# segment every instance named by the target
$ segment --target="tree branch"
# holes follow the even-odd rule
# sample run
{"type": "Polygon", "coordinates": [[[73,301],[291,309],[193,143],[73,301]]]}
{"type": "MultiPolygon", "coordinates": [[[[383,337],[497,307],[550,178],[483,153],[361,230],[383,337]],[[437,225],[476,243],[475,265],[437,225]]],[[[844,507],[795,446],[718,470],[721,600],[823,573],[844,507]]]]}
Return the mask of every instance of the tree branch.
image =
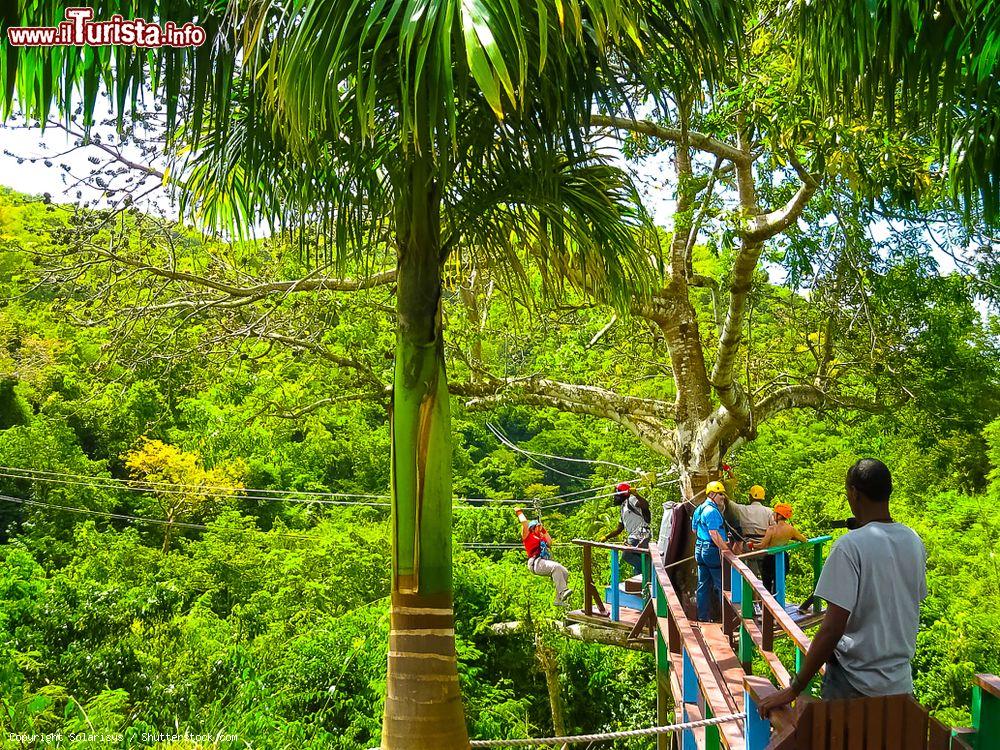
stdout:
{"type": "Polygon", "coordinates": [[[351,292],[389,285],[395,282],[397,272],[393,269],[357,279],[343,278],[320,277],[262,283],[251,286],[238,286],[205,276],[152,265],[120,255],[109,250],[92,246],[91,251],[113,261],[162,278],[189,283],[222,292],[230,297],[245,299],[260,299],[271,294],[282,294],[323,291],[351,292]]]}
{"type": "MultiPolygon", "coordinates": [[[[609,127],[636,133],[676,143],[681,142],[684,136],[681,129],[663,126],[648,120],[637,120],[629,118],[593,114],[590,123],[599,127],[609,127]]],[[[711,153],[718,157],[736,162],[749,164],[752,159],[751,154],[716,138],[696,131],[687,131],[686,136],[690,146],[704,152],[711,153]]]]}
{"type": "Polygon", "coordinates": [[[755,421],[759,424],[771,418],[781,411],[796,408],[811,408],[819,410],[825,407],[851,409],[873,413],[884,413],[899,407],[908,400],[908,396],[904,396],[894,402],[889,403],[865,398],[832,394],[812,384],[796,384],[777,389],[757,404],[754,410],[755,421]]]}

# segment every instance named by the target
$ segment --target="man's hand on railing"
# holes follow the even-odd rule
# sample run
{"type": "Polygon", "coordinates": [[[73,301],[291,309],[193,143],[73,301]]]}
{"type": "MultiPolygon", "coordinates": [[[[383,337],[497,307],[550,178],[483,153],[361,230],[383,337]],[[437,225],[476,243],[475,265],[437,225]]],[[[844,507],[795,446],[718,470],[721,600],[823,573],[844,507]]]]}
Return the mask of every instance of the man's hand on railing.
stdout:
{"type": "Polygon", "coordinates": [[[763,718],[768,718],[771,712],[784,707],[792,703],[798,696],[801,692],[792,687],[789,687],[762,698],[758,706],[758,713],[763,718]]]}

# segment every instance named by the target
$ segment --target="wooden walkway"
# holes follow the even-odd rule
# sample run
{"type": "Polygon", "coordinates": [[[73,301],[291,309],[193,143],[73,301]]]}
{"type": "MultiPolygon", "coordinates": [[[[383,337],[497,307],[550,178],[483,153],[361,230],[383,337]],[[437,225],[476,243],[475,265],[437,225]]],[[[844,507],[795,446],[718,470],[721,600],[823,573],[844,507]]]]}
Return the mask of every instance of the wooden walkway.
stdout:
{"type": "MultiPolygon", "coordinates": [[[[779,710],[763,721],[755,708],[763,697],[791,684],[791,673],[774,651],[777,638],[789,639],[796,654],[796,669],[811,643],[803,629],[821,620],[824,612],[817,604],[801,609],[784,601],[784,564],[778,565],[777,596],[771,594],[742,559],[728,552],[723,554],[722,624],[688,620],[683,602],[661,560],[660,551],[654,543],[644,550],[584,540],[573,540],[584,547],[584,608],[567,613],[564,633],[588,640],[645,650],[654,650],[657,676],[657,722],[661,725],[721,717],[734,717],[713,727],[682,730],[675,746],[667,734],[657,735],[657,750],[945,750],[1000,750],[1000,678],[979,674],[974,688],[972,729],[948,729],[932,718],[911,696],[822,702],[800,697],[793,709],[779,710]],[[606,601],[593,583],[592,548],[606,548],[610,554],[610,580],[604,591],[606,601]],[[643,575],[620,583],[619,559],[626,551],[644,554],[643,575]],[[766,665],[769,678],[752,675],[754,662],[766,665]]],[[[814,584],[823,565],[822,547],[831,537],[819,537],[802,544],[790,545],[775,551],[812,551],[814,584]]]]}

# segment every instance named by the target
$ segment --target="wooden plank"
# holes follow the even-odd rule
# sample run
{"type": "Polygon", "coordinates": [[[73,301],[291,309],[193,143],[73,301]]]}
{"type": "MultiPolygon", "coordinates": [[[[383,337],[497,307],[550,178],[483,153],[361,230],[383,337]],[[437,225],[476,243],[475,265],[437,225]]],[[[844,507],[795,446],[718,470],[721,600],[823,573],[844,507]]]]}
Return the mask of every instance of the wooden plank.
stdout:
{"type": "Polygon", "coordinates": [[[884,699],[878,698],[870,701],[867,705],[866,726],[866,740],[867,748],[874,748],[879,749],[883,747],[884,741],[885,711],[885,703],[884,699]]]}
{"type": "Polygon", "coordinates": [[[951,750],[974,750],[973,744],[975,737],[975,730],[971,728],[960,728],[953,730],[953,733],[951,741],[951,750]]]}
{"type": "MultiPolygon", "coordinates": [[[[885,711],[885,740],[882,750],[904,750],[902,743],[903,723],[903,696],[889,696],[884,699],[885,711]]],[[[911,750],[909,747],[904,749],[911,750]]]]}
{"type": "Polygon", "coordinates": [[[799,717],[796,726],[794,740],[794,746],[795,750],[807,750],[812,747],[813,727],[813,722],[815,721],[814,710],[806,708],[799,717]]]}
{"type": "Polygon", "coordinates": [[[929,734],[927,746],[928,750],[949,750],[950,740],[950,730],[941,723],[932,717],[929,717],[929,734]]]}
{"type": "MultiPolygon", "coordinates": [[[[712,669],[707,652],[701,644],[684,612],[683,607],[658,555],[652,554],[652,560],[655,574],[667,604],[668,612],[668,632],[670,620],[676,627],[677,636],[683,642],[698,679],[700,691],[713,715],[720,716],[731,711],[726,695],[728,689],[712,669]]],[[[719,733],[723,743],[730,750],[745,750],[745,740],[738,722],[729,722],[719,726],[719,733]]],[[[664,618],[658,618],[657,627],[661,628],[661,634],[666,636],[670,633],[663,633],[664,618]]]]}
{"type": "Polygon", "coordinates": [[[985,692],[1000,700],[1000,677],[989,674],[977,674],[974,679],[976,684],[985,692]]]}
{"type": "Polygon", "coordinates": [[[865,742],[865,726],[869,705],[878,700],[865,699],[860,701],[852,701],[847,705],[846,728],[846,740],[844,746],[847,750],[864,750],[865,742]]]}
{"type": "Polygon", "coordinates": [[[810,744],[806,745],[811,750],[829,750],[828,746],[829,722],[828,717],[829,703],[824,701],[819,701],[811,705],[812,716],[811,737],[810,744]]]}
{"type": "Polygon", "coordinates": [[[573,539],[572,542],[577,545],[596,547],[611,550],[617,550],[621,552],[633,552],[641,554],[650,554],[650,549],[647,547],[634,547],[626,545],[620,545],[583,539],[573,539]]]}
{"type": "Polygon", "coordinates": [[[732,713],[741,711],[741,699],[743,688],[743,679],[745,674],[736,655],[733,651],[729,640],[722,631],[721,625],[714,623],[700,623],[697,629],[710,656],[717,675],[720,679],[720,683],[726,687],[726,696],[732,713]]]}
{"type": "Polygon", "coordinates": [[[903,700],[903,748],[921,750],[926,750],[928,729],[928,713],[912,696],[906,695],[903,700]]]}
{"type": "Polygon", "coordinates": [[[745,564],[729,552],[722,553],[729,556],[732,567],[738,571],[748,582],[764,608],[770,610],[778,625],[804,653],[808,651],[811,641],[774,597],[753,574],[745,564]]]}
{"type": "Polygon", "coordinates": [[[847,701],[841,700],[829,701],[829,716],[830,720],[828,738],[828,750],[844,750],[846,737],[847,713],[847,701]]]}

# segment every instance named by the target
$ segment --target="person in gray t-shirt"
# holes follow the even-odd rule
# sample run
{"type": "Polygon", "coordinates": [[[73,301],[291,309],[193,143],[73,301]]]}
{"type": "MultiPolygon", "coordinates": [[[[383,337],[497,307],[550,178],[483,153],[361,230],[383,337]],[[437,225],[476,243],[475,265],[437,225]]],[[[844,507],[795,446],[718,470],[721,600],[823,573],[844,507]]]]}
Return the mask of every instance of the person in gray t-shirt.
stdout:
{"type": "Polygon", "coordinates": [[[879,460],[869,458],[858,461],[847,473],[846,494],[856,521],[855,528],[834,543],[816,588],[816,595],[828,602],[828,610],[799,671],[788,688],[762,700],[759,709],[762,716],[793,701],[803,691],[825,662],[826,666],[822,694],[825,700],[910,693],[913,689],[911,667],[919,624],[920,603],[926,596],[926,551],[915,531],[892,520],[888,506],[893,482],[888,468],[879,460]]]}

